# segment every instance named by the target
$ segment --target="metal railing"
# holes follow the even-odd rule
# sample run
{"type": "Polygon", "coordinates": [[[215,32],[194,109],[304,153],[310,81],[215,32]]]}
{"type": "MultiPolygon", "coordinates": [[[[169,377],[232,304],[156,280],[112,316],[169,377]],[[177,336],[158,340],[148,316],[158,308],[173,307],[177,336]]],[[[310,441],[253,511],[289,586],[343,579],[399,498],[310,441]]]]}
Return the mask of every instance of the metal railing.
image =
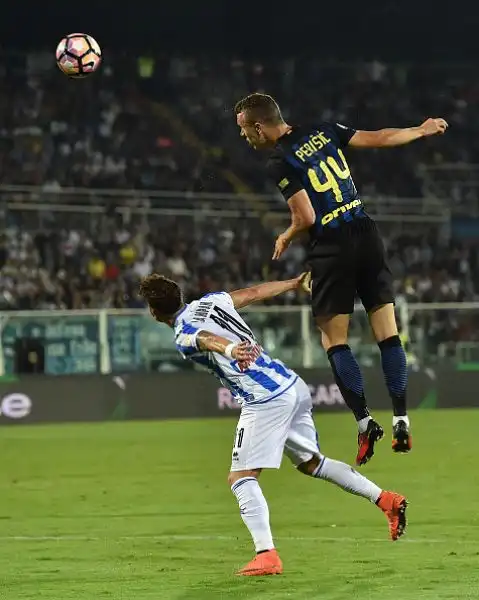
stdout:
{"type": "MultiPolygon", "coordinates": [[[[172,331],[166,325],[155,323],[146,309],[86,309],[78,310],[0,312],[0,376],[13,372],[15,341],[23,337],[38,339],[45,345],[45,371],[52,374],[75,374],[99,372],[103,374],[125,371],[149,370],[149,363],[160,358],[166,361],[177,360],[172,331]]],[[[301,365],[312,366],[312,342],[310,322],[310,309],[306,306],[264,306],[247,309],[248,319],[266,336],[266,345],[281,355],[281,350],[276,347],[279,337],[272,335],[271,329],[276,327],[277,319],[280,314],[284,332],[288,329],[288,317],[292,317],[289,328],[300,335],[292,346],[292,352],[286,352],[289,358],[300,350],[301,354],[292,361],[301,365]]]]}
{"type": "MultiPolygon", "coordinates": [[[[10,211],[51,211],[67,213],[77,213],[102,214],[113,208],[118,214],[125,214],[185,216],[250,217],[257,217],[256,211],[252,210],[247,200],[252,194],[208,193],[111,189],[65,188],[59,190],[32,186],[0,185],[0,203],[10,211]]],[[[450,208],[442,199],[430,198],[401,198],[390,196],[364,196],[363,200],[371,216],[377,220],[385,222],[397,221],[422,223],[447,222],[450,218],[450,208]]],[[[270,215],[288,218],[289,212],[277,194],[254,195],[260,199],[270,215]]]]}
{"type": "Polygon", "coordinates": [[[479,215],[479,165],[464,163],[444,163],[439,165],[422,165],[418,171],[418,175],[422,178],[424,196],[432,198],[436,201],[443,201],[449,203],[453,208],[454,213],[465,214],[476,217],[479,215]]]}
{"type": "MultiPolygon", "coordinates": [[[[74,311],[29,311],[0,313],[0,375],[14,373],[15,341],[23,337],[41,340],[45,349],[45,371],[50,374],[109,373],[121,373],[178,368],[183,362],[176,351],[171,330],[166,325],[156,324],[146,310],[92,310],[74,311]]],[[[447,360],[470,362],[479,357],[479,337],[474,337],[479,329],[479,302],[459,303],[398,304],[397,311],[401,332],[407,342],[408,353],[416,362],[435,363],[447,360]],[[457,334],[462,331],[463,339],[457,334]]],[[[327,361],[314,328],[309,306],[258,306],[242,311],[266,350],[294,367],[311,367],[327,365],[327,361]]],[[[350,342],[363,365],[372,365],[377,359],[377,348],[368,326],[367,318],[361,308],[357,306],[357,312],[351,321],[350,342]]]]}

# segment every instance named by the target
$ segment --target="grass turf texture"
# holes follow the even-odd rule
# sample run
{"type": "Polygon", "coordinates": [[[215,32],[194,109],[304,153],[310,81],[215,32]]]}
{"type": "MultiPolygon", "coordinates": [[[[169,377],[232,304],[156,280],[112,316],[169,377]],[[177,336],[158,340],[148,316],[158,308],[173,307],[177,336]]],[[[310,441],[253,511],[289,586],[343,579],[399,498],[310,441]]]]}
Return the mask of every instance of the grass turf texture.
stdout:
{"type": "MultiPolygon", "coordinates": [[[[273,530],[285,567],[284,576],[265,578],[234,578],[234,570],[253,556],[249,535],[240,518],[237,504],[226,483],[235,421],[136,422],[30,427],[3,427],[0,433],[0,598],[7,600],[47,598],[51,600],[86,599],[144,600],[297,599],[439,600],[479,598],[479,519],[476,500],[479,494],[479,473],[477,467],[477,412],[465,411],[424,411],[413,414],[414,450],[409,456],[392,455],[388,440],[380,444],[372,462],[361,470],[383,487],[404,492],[410,500],[408,536],[396,543],[387,541],[387,521],[378,509],[364,500],[348,495],[330,484],[298,475],[285,459],[281,472],[264,472],[261,482],[270,507],[273,530]]],[[[323,451],[330,456],[351,462],[356,452],[354,422],[349,415],[323,415],[317,418],[323,451]]],[[[383,424],[389,425],[390,415],[381,415],[383,424]]]]}

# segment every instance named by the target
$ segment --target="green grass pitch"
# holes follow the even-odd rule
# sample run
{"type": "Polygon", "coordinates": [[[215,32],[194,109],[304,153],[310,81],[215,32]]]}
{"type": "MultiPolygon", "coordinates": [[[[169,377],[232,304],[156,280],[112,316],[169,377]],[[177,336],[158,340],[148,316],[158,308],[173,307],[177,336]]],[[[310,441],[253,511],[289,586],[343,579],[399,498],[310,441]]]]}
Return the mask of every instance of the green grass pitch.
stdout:
{"type": "MultiPolygon", "coordinates": [[[[410,500],[408,535],[397,543],[388,542],[386,520],[376,507],[329,484],[300,475],[285,461],[281,470],[263,473],[262,485],[270,506],[273,530],[285,567],[285,575],[267,578],[237,578],[233,571],[254,556],[249,536],[240,518],[236,502],[226,483],[235,420],[143,422],[1,428],[0,438],[0,599],[9,600],[47,599],[52,600],[208,600],[229,599],[270,600],[295,599],[434,600],[479,599],[479,469],[477,465],[478,412],[464,411],[424,411],[413,414],[414,450],[409,456],[393,456],[388,440],[381,443],[372,462],[362,470],[382,487],[404,492],[410,500]]],[[[319,415],[317,421],[324,453],[351,463],[355,453],[355,426],[350,415],[319,415]]],[[[390,415],[382,414],[381,421],[389,427],[390,415]]]]}

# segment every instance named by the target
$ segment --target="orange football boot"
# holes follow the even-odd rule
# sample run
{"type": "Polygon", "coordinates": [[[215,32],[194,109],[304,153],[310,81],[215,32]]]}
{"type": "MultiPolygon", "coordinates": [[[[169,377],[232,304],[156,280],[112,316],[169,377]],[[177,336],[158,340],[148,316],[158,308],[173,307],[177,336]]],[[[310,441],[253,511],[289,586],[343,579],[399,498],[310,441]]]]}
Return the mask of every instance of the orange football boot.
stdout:
{"type": "Polygon", "coordinates": [[[405,497],[394,492],[387,491],[383,491],[376,503],[386,516],[389,523],[389,530],[391,539],[395,541],[404,534],[407,525],[406,512],[408,503],[405,497]]]}
{"type": "Polygon", "coordinates": [[[262,552],[256,555],[247,565],[237,572],[237,575],[246,576],[262,576],[283,574],[283,564],[275,548],[266,552],[262,552]]]}

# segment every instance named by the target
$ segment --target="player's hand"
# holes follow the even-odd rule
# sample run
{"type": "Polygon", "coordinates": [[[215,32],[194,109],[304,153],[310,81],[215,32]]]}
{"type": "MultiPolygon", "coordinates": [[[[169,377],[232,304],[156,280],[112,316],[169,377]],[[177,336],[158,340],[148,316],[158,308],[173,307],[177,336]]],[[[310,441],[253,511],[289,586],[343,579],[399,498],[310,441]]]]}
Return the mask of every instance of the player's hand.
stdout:
{"type": "Polygon", "coordinates": [[[249,341],[245,341],[238,344],[233,348],[232,353],[233,358],[238,362],[238,366],[241,371],[245,371],[250,365],[254,363],[261,354],[262,350],[261,346],[257,344],[253,344],[249,341]]]}
{"type": "Polygon", "coordinates": [[[275,245],[274,252],[272,258],[274,260],[278,260],[289,246],[291,242],[284,234],[280,234],[276,240],[275,245]]]}
{"type": "Polygon", "coordinates": [[[300,288],[305,292],[310,294],[311,292],[312,287],[311,272],[304,272],[297,278],[298,284],[298,288],[300,288]]]}
{"type": "Polygon", "coordinates": [[[440,118],[430,118],[424,121],[420,127],[424,136],[427,137],[438,134],[444,134],[448,127],[448,123],[444,119],[440,118]]]}

